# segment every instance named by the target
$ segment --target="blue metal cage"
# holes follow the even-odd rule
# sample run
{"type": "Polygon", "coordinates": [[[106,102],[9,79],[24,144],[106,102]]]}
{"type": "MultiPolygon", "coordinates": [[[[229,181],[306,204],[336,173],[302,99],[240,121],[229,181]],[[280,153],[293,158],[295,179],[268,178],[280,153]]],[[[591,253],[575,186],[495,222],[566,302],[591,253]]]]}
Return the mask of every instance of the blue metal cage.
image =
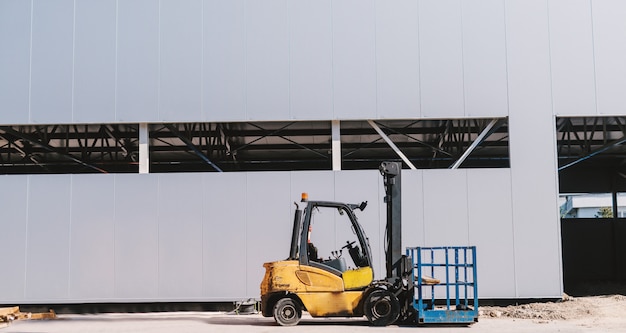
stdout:
{"type": "Polygon", "coordinates": [[[413,283],[415,287],[415,294],[413,306],[417,312],[417,322],[421,324],[437,323],[460,324],[470,324],[478,321],[478,299],[476,261],[476,246],[465,247],[450,246],[448,247],[415,247],[406,249],[407,256],[411,258],[413,267],[413,283]]]}

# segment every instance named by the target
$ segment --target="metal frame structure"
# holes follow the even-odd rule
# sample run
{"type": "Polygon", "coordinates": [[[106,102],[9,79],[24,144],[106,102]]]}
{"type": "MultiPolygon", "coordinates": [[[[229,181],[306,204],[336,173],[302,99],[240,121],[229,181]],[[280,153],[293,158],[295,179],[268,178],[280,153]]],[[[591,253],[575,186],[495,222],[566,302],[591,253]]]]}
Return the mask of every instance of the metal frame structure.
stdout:
{"type": "MultiPolygon", "coordinates": [[[[414,166],[421,169],[433,169],[450,168],[474,143],[493,119],[423,120],[399,120],[377,121],[373,122],[387,136],[397,149],[407,156],[414,166]]],[[[463,167],[509,167],[508,130],[508,121],[504,118],[499,118],[498,126],[495,126],[467,160],[463,167]]],[[[343,153],[345,169],[358,169],[352,165],[367,164],[375,164],[369,159],[375,159],[377,164],[384,160],[402,161],[395,149],[389,146],[381,135],[375,134],[370,131],[360,134],[360,143],[355,145],[344,144],[347,148],[343,153]],[[376,159],[382,155],[387,157],[376,159]]],[[[351,130],[346,127],[361,126],[359,130],[366,130],[357,122],[352,122],[342,127],[342,134],[351,130]]]]}
{"type": "Polygon", "coordinates": [[[416,294],[413,305],[417,313],[417,323],[422,324],[450,323],[469,324],[478,321],[478,300],[476,258],[476,247],[447,246],[449,247],[423,247],[407,248],[406,252],[407,256],[412,258],[414,271],[416,294]],[[431,278],[438,278],[441,282],[437,284],[422,283],[424,272],[429,273],[431,278]],[[445,302],[441,307],[437,305],[438,299],[445,302]],[[444,295],[435,292],[444,288],[444,295]]]}
{"type": "Polygon", "coordinates": [[[0,126],[0,174],[72,173],[169,172],[189,172],[327,170],[375,169],[384,160],[402,161],[411,168],[443,168],[458,167],[462,162],[464,167],[509,167],[507,119],[502,117],[497,119],[411,120],[292,121],[260,122],[67,125],[0,126]],[[141,148],[147,145],[148,156],[140,157],[141,148]]]}
{"type": "Polygon", "coordinates": [[[623,143],[626,143],[626,117],[566,117],[568,118],[557,118],[557,148],[559,159],[559,171],[567,169],[593,158],[595,164],[604,165],[622,165],[626,159],[626,148],[623,143]]]}
{"type": "Polygon", "coordinates": [[[98,173],[121,172],[137,172],[138,158],[138,126],[134,124],[108,124],[106,125],[53,125],[31,126],[0,126],[0,173],[7,174],[44,173],[98,173]]]}

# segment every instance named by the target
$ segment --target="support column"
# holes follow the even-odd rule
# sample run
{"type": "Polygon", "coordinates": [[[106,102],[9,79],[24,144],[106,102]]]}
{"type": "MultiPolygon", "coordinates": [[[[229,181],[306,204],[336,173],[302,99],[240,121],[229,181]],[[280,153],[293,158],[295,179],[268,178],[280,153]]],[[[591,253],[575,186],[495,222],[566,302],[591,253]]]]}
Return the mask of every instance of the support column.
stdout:
{"type": "Polygon", "coordinates": [[[535,0],[531,1],[505,1],[508,88],[509,96],[509,139],[512,197],[513,227],[513,239],[515,262],[515,270],[516,298],[544,298],[561,297],[563,291],[560,220],[558,212],[558,185],[556,141],[556,128],[553,106],[550,64],[550,46],[548,4],[548,0],[535,0]]]}
{"type": "Polygon", "coordinates": [[[340,120],[331,120],[332,134],[332,170],[335,171],[341,170],[341,150],[340,127],[340,120]]]}
{"type": "Polygon", "coordinates": [[[145,174],[149,173],[149,144],[148,123],[140,123],[139,126],[139,174],[145,174]]]}

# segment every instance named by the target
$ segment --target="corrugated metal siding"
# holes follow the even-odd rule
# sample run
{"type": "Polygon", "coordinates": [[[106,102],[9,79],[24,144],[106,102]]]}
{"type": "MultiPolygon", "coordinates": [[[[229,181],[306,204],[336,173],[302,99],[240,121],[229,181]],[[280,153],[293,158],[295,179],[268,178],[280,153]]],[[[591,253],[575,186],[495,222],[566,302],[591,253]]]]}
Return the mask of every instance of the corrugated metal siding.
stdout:
{"type": "MultiPolygon", "coordinates": [[[[0,112],[2,124],[192,121],[238,121],[253,120],[478,117],[507,116],[507,79],[511,65],[505,58],[518,52],[505,42],[515,36],[506,27],[514,17],[501,0],[475,2],[410,0],[391,2],[380,0],[356,1],[248,1],[195,0],[177,1],[139,0],[133,1],[7,0],[0,3],[0,46],[0,112]]],[[[549,48],[528,50],[549,57],[551,86],[556,100],[551,113],[561,115],[620,114],[624,76],[624,29],[611,28],[621,24],[622,1],[552,1],[540,0],[525,25],[549,34],[549,48]]],[[[511,8],[525,1],[510,1],[511,8]]]]}
{"type": "MultiPolygon", "coordinates": [[[[3,189],[2,210],[10,212],[0,222],[3,240],[0,244],[1,253],[15,253],[10,259],[10,269],[0,276],[1,303],[184,301],[219,301],[258,297],[263,262],[284,259],[288,252],[293,210],[301,192],[308,191],[311,199],[353,202],[369,201],[368,208],[357,214],[370,239],[375,258],[375,269],[379,278],[384,274],[383,243],[385,220],[382,180],[377,170],[360,171],[280,172],[135,175],[80,175],[0,176],[0,185],[3,189]]],[[[511,178],[509,169],[457,170],[453,178],[441,170],[403,171],[403,224],[405,245],[477,245],[479,250],[481,297],[513,297],[513,268],[519,259],[513,255],[512,231],[511,178]]],[[[545,257],[545,250],[535,244],[524,249],[529,255],[545,257]]],[[[535,232],[543,234],[552,227],[542,224],[535,232]]],[[[544,280],[558,280],[558,276],[543,276],[544,280]]],[[[544,296],[551,296],[560,290],[548,290],[544,296]]],[[[328,236],[342,241],[342,235],[328,236]]]]}

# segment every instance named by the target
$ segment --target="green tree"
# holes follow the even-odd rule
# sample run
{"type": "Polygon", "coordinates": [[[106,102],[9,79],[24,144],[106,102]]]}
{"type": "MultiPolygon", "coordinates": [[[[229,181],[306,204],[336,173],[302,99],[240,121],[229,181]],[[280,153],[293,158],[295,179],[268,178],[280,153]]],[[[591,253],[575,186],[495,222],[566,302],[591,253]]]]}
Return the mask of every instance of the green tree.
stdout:
{"type": "Polygon", "coordinates": [[[613,211],[611,207],[601,207],[598,212],[597,211],[596,217],[601,218],[613,218],[613,211]]]}

